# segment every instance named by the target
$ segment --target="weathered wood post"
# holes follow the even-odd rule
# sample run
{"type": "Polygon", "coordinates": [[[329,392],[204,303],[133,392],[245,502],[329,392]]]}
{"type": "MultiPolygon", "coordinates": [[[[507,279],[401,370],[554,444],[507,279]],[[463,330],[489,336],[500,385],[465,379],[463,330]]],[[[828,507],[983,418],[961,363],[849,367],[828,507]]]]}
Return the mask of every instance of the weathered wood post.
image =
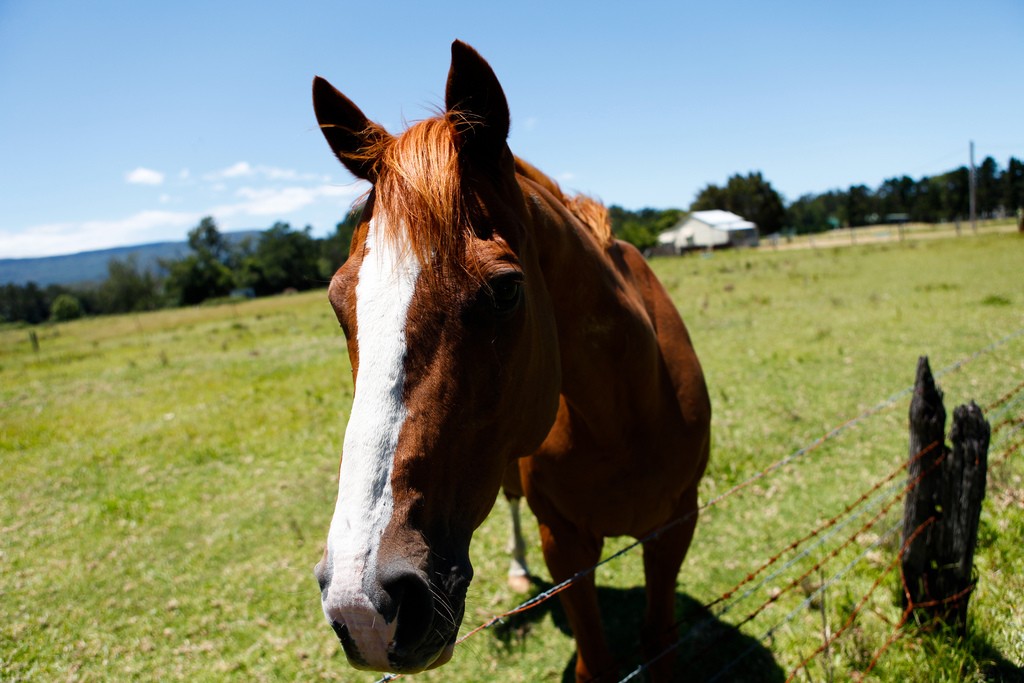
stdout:
{"type": "Polygon", "coordinates": [[[987,475],[987,456],[990,428],[979,407],[972,402],[955,408],[950,437],[952,450],[944,444],[945,413],[941,390],[936,386],[926,356],[918,360],[914,395],[910,408],[910,454],[909,481],[918,483],[907,495],[904,508],[902,569],[904,581],[904,607],[912,607],[919,618],[941,621],[965,635],[968,600],[974,584],[973,557],[987,475]]]}

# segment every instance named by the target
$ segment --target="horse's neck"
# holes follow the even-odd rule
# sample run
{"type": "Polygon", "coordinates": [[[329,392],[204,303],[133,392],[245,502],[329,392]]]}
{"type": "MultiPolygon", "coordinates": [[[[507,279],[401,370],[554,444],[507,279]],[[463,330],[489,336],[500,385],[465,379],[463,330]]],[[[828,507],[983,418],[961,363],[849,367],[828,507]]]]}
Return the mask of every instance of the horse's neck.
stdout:
{"type": "Polygon", "coordinates": [[[558,332],[562,370],[562,394],[592,424],[621,421],[621,412],[643,407],[644,396],[632,396],[635,386],[652,387],[657,380],[657,343],[640,294],[634,286],[617,244],[604,245],[589,226],[585,225],[554,195],[533,185],[526,196],[535,215],[533,242],[537,246],[540,263],[552,301],[558,332]]]}

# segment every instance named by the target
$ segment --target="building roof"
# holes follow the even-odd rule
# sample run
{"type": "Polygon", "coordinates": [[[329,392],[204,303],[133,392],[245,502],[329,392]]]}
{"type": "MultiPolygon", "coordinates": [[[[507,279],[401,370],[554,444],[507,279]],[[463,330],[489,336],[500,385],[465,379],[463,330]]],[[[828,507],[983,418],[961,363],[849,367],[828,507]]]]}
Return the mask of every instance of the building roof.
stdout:
{"type": "Polygon", "coordinates": [[[690,219],[699,221],[714,228],[727,231],[756,229],[756,224],[750,221],[746,220],[740,216],[731,212],[722,210],[709,210],[705,211],[695,211],[690,214],[690,219]]]}
{"type": "Polygon", "coordinates": [[[678,223],[674,227],[659,234],[658,239],[659,244],[670,244],[677,243],[681,240],[691,240],[696,234],[695,222],[703,224],[714,230],[725,232],[754,231],[756,236],[756,224],[732,212],[721,210],[709,210],[705,211],[694,211],[684,220],[678,223]]]}

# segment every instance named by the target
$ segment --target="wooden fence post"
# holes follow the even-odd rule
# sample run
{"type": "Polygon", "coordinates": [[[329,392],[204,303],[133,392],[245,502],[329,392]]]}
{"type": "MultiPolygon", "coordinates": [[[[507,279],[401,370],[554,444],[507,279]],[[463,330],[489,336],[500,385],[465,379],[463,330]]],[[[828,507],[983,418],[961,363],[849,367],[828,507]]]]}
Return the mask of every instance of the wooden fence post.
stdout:
{"type": "Polygon", "coordinates": [[[904,511],[902,568],[904,584],[903,607],[913,607],[919,619],[942,621],[965,636],[968,600],[974,584],[973,558],[987,475],[987,456],[990,428],[978,406],[972,402],[955,408],[950,435],[952,450],[944,444],[945,413],[941,390],[936,386],[926,356],[918,360],[914,394],[910,408],[910,453],[909,481],[919,483],[907,494],[904,511]]]}

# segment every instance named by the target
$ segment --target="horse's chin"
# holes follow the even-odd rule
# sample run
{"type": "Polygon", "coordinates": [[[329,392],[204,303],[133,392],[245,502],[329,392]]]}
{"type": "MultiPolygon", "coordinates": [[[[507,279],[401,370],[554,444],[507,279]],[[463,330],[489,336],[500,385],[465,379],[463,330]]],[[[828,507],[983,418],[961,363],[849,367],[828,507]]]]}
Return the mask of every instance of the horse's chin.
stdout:
{"type": "Polygon", "coordinates": [[[456,631],[440,649],[432,651],[422,649],[414,653],[407,652],[400,654],[395,651],[394,643],[388,648],[387,661],[374,661],[363,657],[358,648],[350,638],[341,637],[342,648],[351,667],[362,670],[380,672],[386,671],[391,673],[407,675],[420,673],[427,670],[437,668],[449,662],[453,657],[457,632],[456,631]]]}
{"type": "Polygon", "coordinates": [[[447,663],[452,659],[454,652],[454,642],[447,645],[433,657],[428,657],[424,662],[403,664],[390,661],[387,666],[369,664],[357,658],[348,657],[349,664],[354,668],[362,670],[380,672],[386,670],[390,673],[406,675],[411,675],[439,667],[447,663]]]}
{"type": "Polygon", "coordinates": [[[435,661],[426,668],[428,669],[432,669],[440,667],[450,661],[454,653],[454,642],[445,647],[435,661]]]}
{"type": "Polygon", "coordinates": [[[416,674],[425,671],[438,668],[449,662],[452,658],[454,653],[454,642],[444,647],[429,664],[424,665],[396,668],[392,667],[392,673],[409,674],[416,674]]]}
{"type": "Polygon", "coordinates": [[[449,662],[452,658],[454,653],[455,643],[457,633],[455,633],[441,649],[432,654],[422,658],[417,658],[417,662],[407,662],[403,664],[393,661],[391,671],[394,673],[411,674],[420,673],[424,671],[437,668],[449,662]]]}

